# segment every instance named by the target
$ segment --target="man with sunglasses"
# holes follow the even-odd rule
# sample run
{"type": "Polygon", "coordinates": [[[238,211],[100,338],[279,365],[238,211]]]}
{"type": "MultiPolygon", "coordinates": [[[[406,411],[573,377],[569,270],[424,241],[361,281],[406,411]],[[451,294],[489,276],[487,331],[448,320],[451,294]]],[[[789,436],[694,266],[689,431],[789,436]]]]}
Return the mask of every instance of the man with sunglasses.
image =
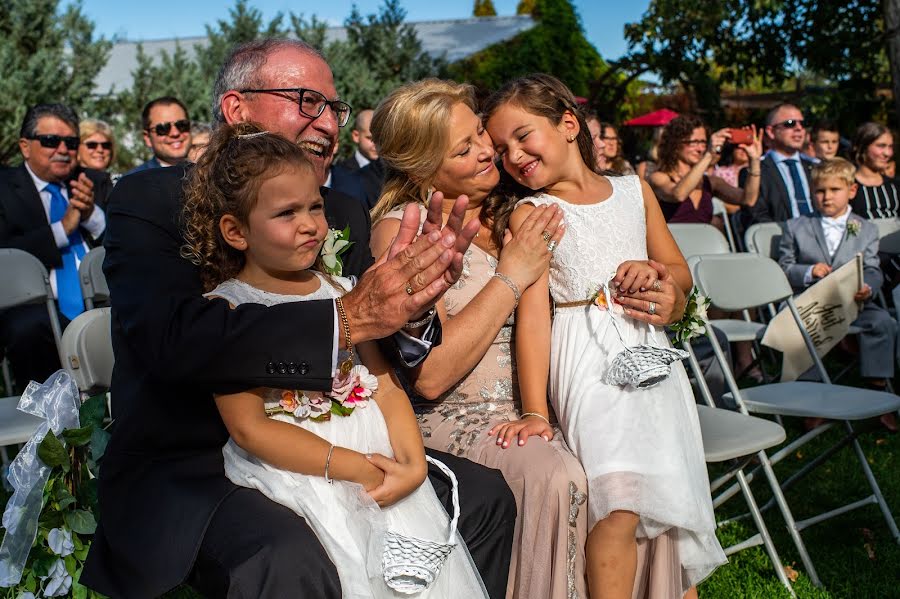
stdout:
{"type": "MultiPolygon", "coordinates": [[[[111,184],[102,172],[78,167],[76,157],[80,142],[78,117],[72,109],[62,104],[47,104],[29,107],[20,130],[19,146],[24,162],[19,167],[0,170],[0,247],[21,249],[37,257],[48,270],[60,313],[60,324],[64,327],[84,309],[77,269],[82,257],[102,236],[106,227],[105,213],[95,203],[95,197],[107,197],[111,184]]],[[[31,379],[42,382],[61,366],[46,308],[42,305],[27,305],[0,312],[0,352],[5,351],[16,377],[18,387],[23,388],[31,379]]]]}
{"type": "Polygon", "coordinates": [[[154,168],[169,167],[184,162],[187,158],[191,145],[191,124],[186,106],[177,98],[170,96],[166,96],[150,100],[142,110],[142,128],[145,145],[153,151],[153,157],[125,174],[127,175],[154,168]]]}
{"type": "MultiPolygon", "coordinates": [[[[761,162],[760,171],[760,188],[758,200],[752,208],[742,210],[744,227],[759,222],[782,222],[800,216],[811,214],[814,210],[809,182],[812,163],[803,153],[806,131],[803,115],[799,108],[791,104],[780,104],[768,112],[765,123],[765,134],[770,150],[761,162]]],[[[740,186],[744,187],[747,177],[755,175],[746,169],[741,173],[740,186]]]]}
{"type": "MultiPolygon", "coordinates": [[[[413,366],[426,357],[429,343],[440,343],[439,322],[428,309],[461,275],[463,257],[479,226],[462,226],[467,201],[457,201],[446,227],[442,223],[440,194],[436,193],[420,236],[419,209],[410,205],[389,255],[371,267],[368,214],[358,201],[321,187],[329,226],[340,229],[349,225],[353,245],[344,257],[344,275],[362,275],[356,287],[343,297],[340,319],[333,300],[310,301],[267,307],[247,303],[232,310],[224,299],[205,300],[197,267],[179,255],[184,239],[178,225],[186,167],[179,166],[134,174],[119,181],[109,202],[110,231],[104,242],[107,252],[104,267],[111,293],[113,313],[112,338],[116,359],[111,392],[116,399],[115,422],[99,479],[100,523],[80,582],[108,596],[135,599],[157,597],[185,580],[207,597],[304,598],[335,599],[342,597],[338,572],[304,519],[255,490],[236,486],[225,477],[222,448],[228,437],[212,396],[260,386],[321,391],[331,387],[339,347],[354,343],[394,336],[391,357],[413,366]],[[347,323],[351,334],[341,333],[337,323],[347,323]],[[413,339],[404,329],[426,333],[413,339]]],[[[322,185],[326,179],[340,127],[348,122],[351,108],[339,98],[330,68],[317,50],[298,40],[255,40],[233,50],[221,68],[213,90],[214,119],[219,125],[252,121],[304,148],[322,185]]],[[[504,597],[515,518],[515,502],[500,473],[454,456],[439,457],[453,469],[460,484],[460,530],[493,598],[504,597]]],[[[450,496],[446,477],[431,478],[439,496],[450,496]]]]}

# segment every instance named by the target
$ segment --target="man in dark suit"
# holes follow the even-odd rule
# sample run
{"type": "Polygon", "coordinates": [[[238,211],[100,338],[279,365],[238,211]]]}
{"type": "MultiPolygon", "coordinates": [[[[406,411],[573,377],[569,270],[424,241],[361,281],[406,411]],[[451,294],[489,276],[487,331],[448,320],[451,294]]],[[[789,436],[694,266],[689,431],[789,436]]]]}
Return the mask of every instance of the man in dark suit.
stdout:
{"type": "Polygon", "coordinates": [[[144,143],[154,153],[150,159],[126,173],[128,175],[148,169],[169,167],[184,162],[187,158],[192,142],[191,123],[186,106],[177,98],[170,95],[150,100],[144,107],[141,115],[144,143]]]}
{"type": "Polygon", "coordinates": [[[365,166],[349,173],[345,171],[339,176],[334,176],[334,168],[332,172],[332,186],[335,190],[340,191],[358,200],[367,211],[371,211],[380,197],[384,182],[385,168],[382,159],[376,159],[365,166]]]}
{"type": "Polygon", "coordinates": [[[351,136],[356,148],[353,155],[339,162],[338,165],[348,171],[353,172],[367,165],[378,158],[378,152],[371,134],[370,127],[371,122],[374,111],[371,109],[362,109],[356,115],[353,129],[351,132],[351,136]]]}
{"type": "MultiPolygon", "coordinates": [[[[155,597],[185,580],[209,597],[341,597],[338,575],[306,521],[254,490],[233,485],[224,475],[221,449],[228,436],[211,396],[259,386],[294,389],[323,390],[330,388],[338,346],[347,346],[333,301],[312,301],[268,307],[246,303],[232,310],[224,300],[204,300],[197,268],[179,255],[183,239],[178,224],[183,198],[181,167],[143,172],[121,179],[110,201],[105,269],[112,296],[115,367],[113,382],[115,428],[102,464],[99,487],[102,516],[81,581],[108,596],[136,598],[155,597]]],[[[214,88],[216,121],[230,123],[253,121],[305,148],[323,183],[337,133],[349,107],[339,101],[330,69],[318,52],[300,41],[262,40],[236,48],[226,60],[214,88]]],[[[435,202],[423,234],[414,242],[419,220],[411,210],[386,260],[368,272],[343,300],[353,343],[387,337],[424,312],[461,274],[462,256],[478,229],[461,226],[465,205],[459,204],[448,227],[440,230],[440,202],[435,202]]],[[[463,513],[459,528],[494,597],[504,596],[515,513],[513,498],[498,472],[444,455],[460,480],[463,513]]],[[[354,245],[345,258],[345,274],[359,274],[373,261],[368,248],[367,216],[356,201],[337,200],[335,191],[324,190],[327,218],[336,228],[350,224],[354,245]]],[[[428,353],[401,348],[396,357],[414,365],[428,353]]],[[[427,341],[401,335],[397,345],[428,345],[427,341]]],[[[439,496],[448,486],[433,480],[439,496]]]]}
{"type": "Polygon", "coordinates": [[[802,112],[795,105],[781,104],[772,109],[766,116],[765,133],[771,149],[761,163],[760,174],[753,173],[746,169],[741,173],[740,186],[744,187],[747,177],[761,176],[759,198],[754,206],[743,210],[743,221],[745,228],[757,222],[782,222],[795,217],[810,215],[814,211],[809,181],[812,162],[802,154],[806,131],[802,112]]]}
{"type": "MultiPolygon", "coordinates": [[[[109,192],[110,180],[98,171],[77,167],[76,155],[79,144],[77,115],[70,107],[60,104],[36,105],[27,111],[20,132],[19,147],[25,162],[19,167],[0,170],[0,247],[21,249],[37,257],[47,268],[58,302],[62,327],[84,310],[77,269],[81,259],[103,234],[106,226],[105,214],[94,202],[94,197],[105,197],[109,192]]],[[[30,380],[43,381],[61,366],[45,305],[26,305],[0,312],[0,349],[5,348],[19,387],[24,387],[30,380]]]]}

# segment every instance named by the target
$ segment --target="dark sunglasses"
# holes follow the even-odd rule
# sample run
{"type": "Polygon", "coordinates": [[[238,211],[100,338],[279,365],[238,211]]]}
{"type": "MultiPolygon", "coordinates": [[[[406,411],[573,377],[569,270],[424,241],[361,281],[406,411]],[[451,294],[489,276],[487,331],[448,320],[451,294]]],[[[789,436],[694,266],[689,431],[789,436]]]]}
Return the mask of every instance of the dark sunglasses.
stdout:
{"type": "Polygon", "coordinates": [[[191,120],[184,119],[173,122],[164,122],[148,128],[148,131],[154,131],[158,137],[166,136],[170,132],[172,125],[176,128],[179,134],[189,132],[191,128],[191,120]]]}
{"type": "Polygon", "coordinates": [[[83,144],[90,150],[95,150],[99,147],[105,150],[110,151],[112,148],[113,143],[108,141],[104,142],[92,141],[88,141],[83,144]]]}
{"type": "Polygon", "coordinates": [[[781,127],[789,129],[792,129],[798,126],[801,128],[805,128],[805,121],[802,119],[787,119],[787,120],[774,124],[773,127],[781,127]]]}
{"type": "Polygon", "coordinates": [[[65,143],[66,148],[71,151],[77,149],[80,143],[80,138],[76,136],[42,135],[34,135],[26,139],[38,141],[43,148],[58,148],[61,143],[65,143]]]}

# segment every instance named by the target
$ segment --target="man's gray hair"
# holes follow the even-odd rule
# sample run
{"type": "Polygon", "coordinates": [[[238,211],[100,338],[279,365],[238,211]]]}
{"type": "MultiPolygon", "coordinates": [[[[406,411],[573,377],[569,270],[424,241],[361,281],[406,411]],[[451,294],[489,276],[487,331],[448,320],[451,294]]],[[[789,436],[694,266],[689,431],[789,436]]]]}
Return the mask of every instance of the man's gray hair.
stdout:
{"type": "Polygon", "coordinates": [[[228,55],[218,73],[213,90],[213,98],[212,113],[215,126],[225,122],[221,104],[223,96],[230,90],[237,90],[253,88],[262,88],[265,84],[262,78],[262,69],[270,55],[277,51],[288,48],[293,48],[313,55],[325,61],[324,57],[320,51],[311,45],[301,40],[291,39],[263,39],[249,42],[236,46],[228,55]]]}
{"type": "Polygon", "coordinates": [[[60,103],[54,104],[39,104],[31,107],[27,110],[20,129],[20,138],[30,138],[36,135],[38,121],[42,118],[47,117],[55,117],[70,126],[73,130],[75,135],[79,135],[79,119],[76,112],[70,106],[60,103]]]}

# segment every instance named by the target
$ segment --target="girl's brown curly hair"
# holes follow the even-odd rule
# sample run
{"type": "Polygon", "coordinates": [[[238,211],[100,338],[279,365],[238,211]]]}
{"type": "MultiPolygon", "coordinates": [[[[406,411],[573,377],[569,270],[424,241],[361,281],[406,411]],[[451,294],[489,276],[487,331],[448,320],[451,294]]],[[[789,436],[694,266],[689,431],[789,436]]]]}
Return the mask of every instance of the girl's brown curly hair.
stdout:
{"type": "Polygon", "coordinates": [[[204,290],[209,291],[220,283],[237,275],[245,264],[244,253],[226,243],[220,231],[219,223],[223,215],[230,214],[243,224],[247,224],[249,214],[256,203],[259,189],[264,181],[293,168],[307,171],[310,177],[316,176],[312,165],[302,149],[277,134],[267,132],[254,123],[241,123],[233,125],[222,125],[212,135],[207,150],[188,174],[185,189],[185,200],[182,215],[182,227],[186,243],[182,248],[182,255],[199,267],[204,290]]]}
{"type": "Polygon", "coordinates": [[[696,116],[688,115],[680,115],[672,120],[663,128],[657,152],[658,156],[659,170],[665,173],[674,171],[678,161],[678,149],[684,143],[689,141],[694,129],[703,128],[708,138],[708,129],[702,119],[696,116]]]}

